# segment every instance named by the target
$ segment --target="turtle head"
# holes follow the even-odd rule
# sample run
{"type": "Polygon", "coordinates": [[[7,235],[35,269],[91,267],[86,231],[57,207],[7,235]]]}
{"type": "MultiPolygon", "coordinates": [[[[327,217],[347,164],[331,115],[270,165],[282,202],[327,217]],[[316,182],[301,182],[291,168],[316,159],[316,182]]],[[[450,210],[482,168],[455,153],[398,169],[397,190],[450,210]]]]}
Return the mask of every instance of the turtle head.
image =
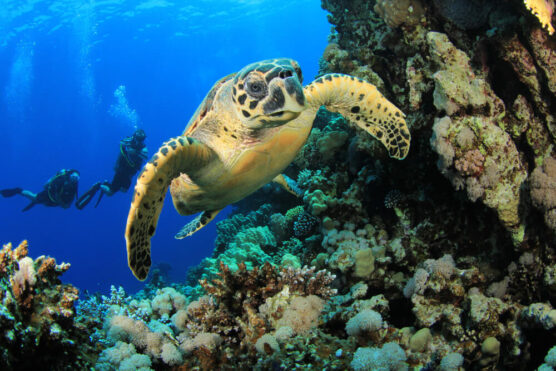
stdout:
{"type": "Polygon", "coordinates": [[[301,70],[297,62],[290,59],[274,59],[251,64],[245,67],[234,76],[232,91],[233,100],[240,120],[249,128],[259,128],[280,126],[298,117],[305,108],[305,97],[303,91],[301,70]]]}

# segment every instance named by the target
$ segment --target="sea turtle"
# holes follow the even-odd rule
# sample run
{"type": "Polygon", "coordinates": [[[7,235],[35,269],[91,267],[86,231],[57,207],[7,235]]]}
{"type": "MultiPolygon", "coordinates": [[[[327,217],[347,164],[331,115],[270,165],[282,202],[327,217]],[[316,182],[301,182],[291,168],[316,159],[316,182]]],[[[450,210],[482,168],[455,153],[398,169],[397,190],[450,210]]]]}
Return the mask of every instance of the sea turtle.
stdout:
{"type": "Polygon", "coordinates": [[[305,87],[302,86],[302,74],[298,63],[290,59],[273,59],[250,64],[237,73],[226,76],[215,83],[189,122],[182,135],[166,142],[145,166],[138,178],[128,217],[125,235],[128,255],[128,265],[139,280],[146,279],[151,263],[150,253],[151,243],[168,187],[172,195],[175,208],[182,215],[201,214],[179,232],[177,238],[188,236],[205,226],[226,206],[242,199],[272,180],[294,193],[291,183],[281,173],[293,160],[308,138],[317,111],[321,106],[343,115],[346,119],[382,142],[392,158],[404,159],[409,151],[410,135],[403,113],[390,102],[370,83],[348,75],[338,74],[326,74],[305,87]]]}

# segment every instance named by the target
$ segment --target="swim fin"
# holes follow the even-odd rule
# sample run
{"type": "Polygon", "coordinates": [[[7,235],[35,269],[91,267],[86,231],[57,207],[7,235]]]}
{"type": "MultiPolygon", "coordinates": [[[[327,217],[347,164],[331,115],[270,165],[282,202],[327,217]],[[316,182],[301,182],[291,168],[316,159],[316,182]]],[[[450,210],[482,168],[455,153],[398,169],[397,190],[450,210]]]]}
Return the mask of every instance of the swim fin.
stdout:
{"type": "Polygon", "coordinates": [[[101,191],[101,192],[95,205],[95,209],[98,206],[104,194],[105,193],[101,191]]]}
{"type": "Polygon", "coordinates": [[[79,198],[75,204],[78,210],[79,209],[80,210],[84,208],[92,199],[96,193],[100,188],[101,182],[97,182],[79,198]]]}
{"type": "Polygon", "coordinates": [[[13,188],[9,189],[6,189],[0,190],[0,195],[2,195],[4,197],[12,197],[18,194],[21,194],[23,190],[21,189],[23,188],[13,188]]]}
{"type": "Polygon", "coordinates": [[[38,203],[35,201],[31,201],[23,210],[22,208],[22,212],[28,211],[30,209],[36,205],[38,203]]]}

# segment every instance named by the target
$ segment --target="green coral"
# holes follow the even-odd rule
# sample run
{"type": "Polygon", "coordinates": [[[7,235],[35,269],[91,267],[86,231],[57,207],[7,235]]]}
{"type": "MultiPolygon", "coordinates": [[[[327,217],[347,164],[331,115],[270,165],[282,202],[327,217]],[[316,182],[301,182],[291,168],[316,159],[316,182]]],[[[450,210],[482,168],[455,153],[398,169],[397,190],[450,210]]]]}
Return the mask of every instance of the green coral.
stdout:
{"type": "Polygon", "coordinates": [[[277,244],[275,237],[268,226],[258,226],[246,229],[238,233],[228,245],[226,250],[215,258],[205,258],[201,264],[206,267],[205,273],[212,277],[219,271],[220,262],[230,267],[231,271],[237,271],[239,263],[244,263],[250,270],[254,266],[273,261],[271,256],[264,251],[262,247],[275,249],[277,244]]]}
{"type": "Polygon", "coordinates": [[[298,216],[304,212],[304,208],[303,205],[300,205],[295,207],[288,210],[285,215],[286,219],[286,223],[291,226],[296,219],[297,221],[298,216]]]}

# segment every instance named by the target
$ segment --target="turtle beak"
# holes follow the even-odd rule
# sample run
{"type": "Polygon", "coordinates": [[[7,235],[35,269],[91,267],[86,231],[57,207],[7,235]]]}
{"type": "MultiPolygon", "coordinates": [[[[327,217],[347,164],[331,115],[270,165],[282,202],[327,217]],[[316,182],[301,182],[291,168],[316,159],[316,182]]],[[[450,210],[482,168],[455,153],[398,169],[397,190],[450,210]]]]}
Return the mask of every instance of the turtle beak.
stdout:
{"type": "Polygon", "coordinates": [[[269,85],[269,96],[264,104],[264,114],[270,117],[279,117],[283,119],[290,120],[298,116],[305,109],[305,99],[302,86],[295,74],[284,78],[277,77],[273,79],[269,85]],[[292,118],[284,118],[289,113],[292,118]]]}

